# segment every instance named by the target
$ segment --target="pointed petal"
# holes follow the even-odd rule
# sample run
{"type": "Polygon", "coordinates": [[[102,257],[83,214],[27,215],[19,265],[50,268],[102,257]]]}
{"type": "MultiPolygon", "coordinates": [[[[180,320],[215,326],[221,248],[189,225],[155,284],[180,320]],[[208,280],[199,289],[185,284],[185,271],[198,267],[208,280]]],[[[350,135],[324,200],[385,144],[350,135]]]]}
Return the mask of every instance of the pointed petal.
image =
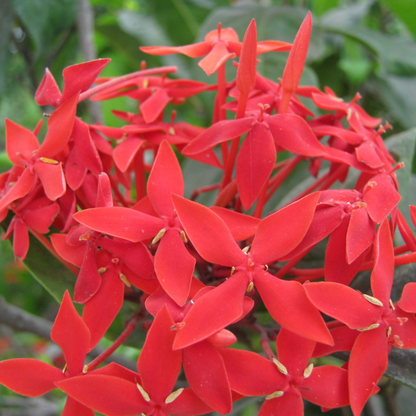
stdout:
{"type": "Polygon", "coordinates": [[[89,126],[83,122],[79,119],[75,119],[74,128],[73,127],[72,137],[74,141],[74,145],[76,146],[79,157],[81,163],[89,169],[89,170],[97,175],[103,171],[103,168],[101,160],[97,150],[91,137],[89,126]]]}
{"type": "Polygon", "coordinates": [[[311,157],[318,157],[326,154],[325,148],[318,140],[311,128],[304,119],[297,115],[293,114],[277,114],[266,119],[266,123],[270,127],[270,131],[274,139],[276,144],[293,153],[299,155],[311,157]]]}
{"type": "Polygon", "coordinates": [[[375,235],[375,226],[372,220],[370,219],[366,210],[365,208],[352,210],[346,237],[346,258],[349,265],[354,261],[373,243],[375,235]]]}
{"type": "Polygon", "coordinates": [[[140,104],[139,109],[146,123],[151,123],[155,121],[163,112],[167,104],[171,101],[171,97],[169,95],[165,90],[160,88],[155,91],[150,97],[140,104]]]}
{"type": "Polygon", "coordinates": [[[252,237],[255,233],[258,225],[260,221],[260,219],[253,217],[249,215],[245,215],[222,207],[214,206],[209,208],[214,212],[225,222],[231,233],[235,241],[240,241],[248,239],[252,237]]]}
{"type": "Polygon", "coordinates": [[[66,191],[66,182],[61,163],[51,163],[47,161],[38,160],[34,165],[34,169],[39,178],[42,183],[46,195],[50,200],[54,201],[63,195],[66,191]]]}
{"type": "Polygon", "coordinates": [[[6,149],[7,155],[10,160],[14,164],[22,167],[27,164],[27,161],[31,159],[34,153],[39,147],[38,139],[33,132],[8,119],[5,120],[6,134],[6,149]],[[21,159],[23,155],[25,159],[21,159]]]}
{"type": "Polygon", "coordinates": [[[384,162],[383,161],[378,154],[374,143],[369,141],[365,141],[359,146],[355,150],[356,155],[358,160],[366,164],[370,167],[374,169],[380,168],[384,166],[384,162]]]}
{"type": "Polygon", "coordinates": [[[384,327],[380,327],[375,329],[363,332],[358,337],[351,352],[348,368],[349,376],[350,406],[355,416],[360,415],[366,402],[373,392],[373,389],[385,371],[388,363],[387,357],[388,353],[386,336],[384,327]]]}
{"type": "Polygon", "coordinates": [[[224,42],[217,42],[210,51],[203,59],[198,62],[198,66],[202,68],[208,76],[216,72],[221,65],[225,63],[229,59],[235,57],[235,53],[230,53],[226,46],[224,42]]]}
{"type": "Polygon", "coordinates": [[[211,46],[210,42],[202,42],[194,44],[176,47],[162,46],[139,47],[139,49],[144,52],[153,55],[165,55],[169,54],[180,53],[192,58],[200,57],[205,55],[211,50],[211,46]]]}
{"type": "Polygon", "coordinates": [[[62,258],[80,268],[85,257],[86,245],[82,244],[78,246],[69,245],[66,238],[67,236],[63,234],[53,234],[49,237],[51,237],[51,241],[54,248],[57,252],[62,258]]]}
{"type": "Polygon", "coordinates": [[[344,323],[352,329],[361,329],[366,328],[378,321],[382,312],[382,308],[367,301],[361,293],[343,284],[330,282],[318,282],[316,283],[306,283],[304,287],[309,298],[316,307],[324,313],[344,323]]]}
{"type": "Polygon", "coordinates": [[[316,343],[313,341],[282,328],[279,332],[276,340],[277,356],[279,360],[286,368],[291,376],[303,376],[304,371],[308,365],[315,347],[316,343]]]}
{"type": "Polygon", "coordinates": [[[240,136],[246,133],[251,129],[253,121],[253,117],[246,117],[235,120],[223,120],[216,123],[206,130],[183,149],[182,153],[185,155],[193,155],[214,147],[215,145],[240,136]]]}
{"type": "Polygon", "coordinates": [[[97,196],[96,207],[109,207],[113,206],[113,201],[112,197],[111,184],[110,180],[108,176],[105,172],[101,172],[98,177],[98,183],[97,196]]]}
{"type": "Polygon", "coordinates": [[[37,156],[38,158],[42,157],[53,158],[65,148],[71,135],[75,119],[78,96],[75,95],[56,110],[52,114],[48,121],[48,130],[44,140],[38,151],[37,156]]]}
{"type": "Polygon", "coordinates": [[[277,370],[276,366],[271,361],[260,355],[250,351],[223,348],[219,350],[224,360],[228,375],[230,385],[232,389],[245,396],[261,396],[270,394],[277,390],[283,390],[287,382],[285,376],[277,370]]]}
{"type": "Polygon", "coordinates": [[[182,351],[172,350],[173,341],[176,333],[170,328],[175,324],[166,307],[162,307],[156,316],[150,329],[147,334],[145,343],[139,357],[138,364],[138,369],[142,382],[142,386],[145,390],[155,402],[163,403],[174,388],[182,366],[182,351]]]}
{"type": "Polygon", "coordinates": [[[65,377],[61,370],[38,360],[21,358],[23,359],[13,359],[0,362],[0,383],[17,393],[24,396],[33,397],[40,396],[56,388],[55,382],[65,377]]]}
{"type": "Polygon", "coordinates": [[[144,143],[144,140],[134,137],[130,137],[122,142],[114,149],[113,154],[114,161],[116,165],[122,172],[126,172],[126,171],[132,162],[137,153],[144,143]]]}
{"type": "Polygon", "coordinates": [[[248,133],[239,151],[236,167],[236,176],[238,189],[241,201],[245,210],[248,210],[254,202],[267,182],[273,169],[276,159],[276,151],[272,136],[269,131],[263,123],[256,123],[248,133]]]}
{"type": "Polygon", "coordinates": [[[231,413],[232,408],[231,391],[224,363],[220,353],[207,341],[203,341],[183,349],[184,369],[186,377],[190,386],[200,398],[204,400],[208,405],[221,414],[231,413]]]}
{"type": "Polygon", "coordinates": [[[310,377],[306,378],[302,384],[302,388],[301,393],[303,398],[315,404],[329,409],[346,406],[349,404],[348,385],[348,373],[345,369],[333,366],[328,365],[320,367],[314,368],[310,377]]]}
{"type": "Polygon", "coordinates": [[[181,196],[184,194],[184,185],[181,168],[173,150],[165,139],[160,146],[152,167],[147,184],[147,190],[149,198],[155,210],[159,215],[163,215],[169,218],[174,214],[174,208],[171,196],[172,193],[181,196]]]}
{"type": "Polygon", "coordinates": [[[65,172],[65,176],[67,184],[71,190],[75,191],[79,189],[83,184],[88,170],[85,166],[80,160],[76,147],[73,147],[69,154],[64,167],[65,172]]]}
{"type": "Polygon", "coordinates": [[[92,350],[102,338],[116,317],[122,306],[124,298],[124,283],[119,277],[114,270],[108,270],[99,278],[102,282],[97,293],[84,305],[82,319],[91,330],[91,336],[89,350],[92,350]]]}
{"type": "Polygon", "coordinates": [[[332,338],[319,312],[313,304],[308,300],[304,288],[299,282],[293,281],[284,281],[273,276],[266,272],[256,273],[254,284],[271,316],[282,326],[295,333],[309,339],[326,344],[333,344],[332,338]]]}
{"type": "Polygon", "coordinates": [[[63,103],[79,92],[83,92],[88,90],[102,70],[110,61],[110,59],[98,59],[95,60],[74,65],[65,68],[63,72],[64,86],[60,102],[63,103]]]}
{"type": "Polygon", "coordinates": [[[159,282],[166,292],[179,306],[183,306],[188,298],[195,264],[195,259],[188,251],[185,247],[181,237],[178,231],[173,229],[168,229],[160,241],[155,257],[155,271],[159,282]]]}
{"type": "Polygon", "coordinates": [[[60,90],[53,76],[47,67],[45,70],[45,74],[39,86],[36,91],[35,96],[35,100],[37,104],[42,106],[46,105],[50,105],[53,107],[57,107],[61,94],[60,90]]]}
{"type": "Polygon", "coordinates": [[[103,208],[96,208],[84,210],[74,214],[74,219],[79,222],[96,231],[135,242],[153,238],[162,229],[164,224],[161,219],[145,214],[130,208],[120,207],[105,207],[103,208]]]}
{"type": "Polygon", "coordinates": [[[153,407],[147,402],[146,402],[138,390],[136,384],[121,378],[106,375],[96,374],[89,374],[84,376],[68,378],[57,383],[57,386],[66,393],[83,404],[99,412],[109,416],[132,416],[144,413],[148,413],[153,407]]]}
{"type": "Polygon", "coordinates": [[[98,268],[96,258],[96,246],[88,244],[87,248],[81,269],[77,278],[74,291],[74,301],[80,303],[84,303],[88,301],[98,290],[101,284],[101,277],[98,272],[98,268]]]}
{"type": "Polygon", "coordinates": [[[399,202],[401,198],[400,194],[397,191],[389,175],[385,174],[379,174],[372,178],[370,182],[366,185],[367,187],[363,193],[363,200],[367,205],[367,209],[370,216],[377,224],[381,223],[389,214],[392,210],[399,202]]]}
{"type": "Polygon", "coordinates": [[[385,219],[380,226],[377,232],[374,247],[374,260],[375,264],[371,276],[371,286],[373,295],[383,303],[387,308],[390,298],[394,275],[394,248],[388,221],[385,219]]]}
{"type": "Polygon", "coordinates": [[[235,273],[232,277],[218,287],[212,290],[197,300],[183,320],[184,326],[177,331],[176,337],[174,343],[174,348],[177,349],[183,348],[205,339],[224,328],[241,317],[243,313],[243,304],[244,294],[247,288],[247,282],[245,277],[239,273],[235,273]]]}
{"type": "Polygon", "coordinates": [[[172,195],[173,202],[180,220],[189,238],[198,252],[206,261],[232,267],[246,261],[246,257],[234,240],[229,230],[224,222],[212,211],[208,208],[197,203],[187,200],[176,195],[172,195]]]}
{"type": "Polygon", "coordinates": [[[248,95],[253,88],[256,80],[257,52],[257,32],[255,19],[252,19],[246,31],[243,41],[238,68],[237,70],[236,85],[237,89],[244,95],[248,95]]]}
{"type": "Polygon", "coordinates": [[[303,239],[313,219],[315,210],[320,194],[316,192],[305,197],[281,209],[275,213],[268,216],[260,222],[251,249],[251,253],[256,262],[260,264],[266,264],[271,263],[282,257],[294,249],[303,239]],[[297,218],[296,223],[292,219],[297,218]]]}
{"type": "Polygon", "coordinates": [[[312,17],[309,11],[297,33],[286,63],[281,83],[284,90],[293,93],[295,92],[300,80],[303,70],[307,54],[309,43],[312,27],[312,17]]]}
{"type": "Polygon", "coordinates": [[[69,295],[68,290],[65,293],[51,332],[51,339],[60,346],[64,354],[66,361],[68,374],[74,376],[82,373],[85,357],[89,349],[90,339],[90,332],[88,328],[76,311],[69,295]]]}
{"type": "Polygon", "coordinates": [[[24,260],[27,254],[29,247],[29,238],[28,229],[26,225],[22,221],[18,219],[14,224],[13,248],[14,256],[19,259],[24,260]]]}

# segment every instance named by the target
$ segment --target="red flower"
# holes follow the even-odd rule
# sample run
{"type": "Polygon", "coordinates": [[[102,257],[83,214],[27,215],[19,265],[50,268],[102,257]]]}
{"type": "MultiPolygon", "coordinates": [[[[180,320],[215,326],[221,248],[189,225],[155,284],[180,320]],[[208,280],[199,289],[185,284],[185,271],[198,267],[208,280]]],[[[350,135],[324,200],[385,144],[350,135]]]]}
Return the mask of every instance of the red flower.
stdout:
{"type": "Polygon", "coordinates": [[[186,324],[178,334],[174,345],[178,349],[192,344],[224,327],[224,321],[238,319],[242,314],[244,293],[256,287],[266,307],[272,316],[280,325],[306,337],[325,343],[332,343],[332,339],[320,315],[308,301],[301,284],[293,281],[286,281],[276,278],[267,272],[267,264],[274,262],[294,249],[303,238],[309,227],[320,193],[314,193],[282,209],[260,221],[250,251],[241,249],[235,241],[225,223],[213,212],[208,208],[175,195],[172,196],[179,218],[188,236],[201,257],[211,263],[231,267],[236,271],[227,281],[208,294],[192,308],[184,320],[186,324]],[[299,218],[296,223],[291,222],[293,218],[299,218]],[[200,328],[196,331],[197,321],[200,328]],[[199,322],[204,322],[202,329],[199,322]]]}

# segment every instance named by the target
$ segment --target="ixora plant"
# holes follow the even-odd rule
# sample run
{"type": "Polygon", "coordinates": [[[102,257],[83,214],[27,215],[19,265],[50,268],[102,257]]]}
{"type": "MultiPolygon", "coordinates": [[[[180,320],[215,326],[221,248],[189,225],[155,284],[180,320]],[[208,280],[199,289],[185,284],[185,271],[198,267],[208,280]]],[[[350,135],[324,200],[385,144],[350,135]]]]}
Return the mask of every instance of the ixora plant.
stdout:
{"type": "MultiPolygon", "coordinates": [[[[220,27],[207,35],[204,42],[180,47],[145,47],[143,51],[158,55],[177,53],[200,58],[199,65],[208,75],[217,74],[216,85],[167,78],[175,67],[148,69],[113,79],[96,78],[109,60],[101,59],[65,68],[62,93],[48,70],[36,93],[36,103],[55,108],[48,116],[46,137],[40,145],[38,137],[42,122],[32,131],[6,119],[6,151],[14,166],[0,177],[0,218],[13,242],[15,256],[23,261],[29,252],[29,232],[77,276],[72,300],[83,305],[80,317],[67,290],[51,332],[51,339],[61,347],[67,364],[62,369],[34,359],[12,359],[0,362],[0,383],[24,396],[38,396],[58,388],[68,395],[63,415],[91,416],[96,411],[110,416],[147,415],[198,415],[212,412],[231,413],[234,402],[249,396],[258,397],[261,415],[303,416],[305,399],[327,410],[350,405],[354,416],[360,415],[368,399],[378,391],[377,383],[385,372],[391,348],[416,349],[416,283],[406,283],[398,299],[390,300],[396,265],[416,263],[416,240],[398,205],[401,198],[395,171],[404,165],[396,162],[387,150],[381,136],[389,126],[368,115],[358,104],[359,95],[347,103],[330,91],[300,85],[313,21],[308,13],[292,45],[277,41],[257,41],[255,21],[248,28],[242,43],[233,29],[220,27]],[[76,116],[77,104],[85,99],[106,100],[123,95],[138,101],[138,113],[114,112],[126,125],[118,127],[88,124],[76,116]],[[208,90],[216,92],[212,126],[202,128],[166,115],[167,104],[176,105],[208,90]],[[193,199],[184,198],[184,180],[177,153],[223,173],[220,182],[195,191],[193,199]],[[145,342],[135,347],[141,349],[136,372],[115,363],[101,365],[127,338],[141,321],[147,332],[145,342]],[[265,212],[265,207],[295,169],[309,168],[310,182],[283,207],[265,212]],[[135,308],[124,331],[104,353],[89,363],[85,358],[107,332],[126,300],[135,308]],[[290,51],[280,82],[274,82],[256,73],[258,54],[290,51]],[[261,353],[242,341],[235,347],[239,334],[260,333],[261,353]],[[319,267],[305,268],[307,256],[319,249],[326,250],[319,267]],[[210,208],[194,201],[202,191],[216,192],[216,201],[210,208]],[[238,57],[236,80],[226,81],[226,61],[238,57]],[[367,270],[368,294],[355,289],[356,275],[367,270]],[[346,365],[334,365],[325,357],[340,351],[347,357],[346,365]],[[325,112],[318,117],[304,105],[306,99],[325,112]],[[392,241],[400,233],[404,243],[396,248],[392,241]],[[347,190],[341,185],[352,177],[355,183],[347,190]]],[[[410,207],[411,218],[416,224],[416,207],[410,207]]]]}

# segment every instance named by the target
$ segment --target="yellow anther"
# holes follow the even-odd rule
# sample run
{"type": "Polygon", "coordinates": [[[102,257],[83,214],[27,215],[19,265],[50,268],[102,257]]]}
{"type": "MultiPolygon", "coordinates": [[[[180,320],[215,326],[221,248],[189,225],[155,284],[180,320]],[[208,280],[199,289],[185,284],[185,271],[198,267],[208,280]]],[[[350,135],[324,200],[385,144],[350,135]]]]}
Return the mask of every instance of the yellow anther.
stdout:
{"type": "Polygon", "coordinates": [[[152,244],[156,244],[164,235],[166,231],[166,228],[162,228],[164,229],[161,229],[158,233],[153,239],[151,243],[152,244]]]}
{"type": "Polygon", "coordinates": [[[313,370],[314,366],[314,365],[315,364],[311,363],[305,368],[307,369],[305,369],[303,374],[304,378],[308,378],[311,374],[313,370]]]}
{"type": "Polygon", "coordinates": [[[361,332],[362,332],[374,329],[379,327],[381,325],[378,323],[374,323],[376,324],[373,324],[367,327],[359,329],[356,329],[361,332]]]}
{"type": "Polygon", "coordinates": [[[58,164],[59,162],[53,159],[42,157],[38,159],[40,159],[43,162],[51,164],[58,164]]]}
{"type": "Polygon", "coordinates": [[[346,117],[348,121],[349,121],[352,115],[352,111],[351,108],[348,108],[347,113],[347,117],[346,117]]]}
{"type": "Polygon", "coordinates": [[[269,268],[267,264],[265,266],[264,264],[265,270],[267,272],[269,268]]]}
{"type": "Polygon", "coordinates": [[[120,273],[119,278],[124,282],[127,287],[131,287],[131,284],[127,278],[124,274],[120,273]]]}
{"type": "Polygon", "coordinates": [[[98,269],[98,273],[101,274],[105,273],[107,270],[107,268],[103,267],[102,267],[98,269]]]}
{"type": "Polygon", "coordinates": [[[149,395],[148,394],[139,383],[136,382],[136,385],[138,389],[142,395],[145,401],[150,402],[150,400],[151,400],[149,395]]]}
{"type": "Polygon", "coordinates": [[[88,365],[84,365],[82,372],[84,374],[86,374],[88,371],[88,365]]]}
{"type": "Polygon", "coordinates": [[[391,308],[393,309],[391,310],[395,310],[395,307],[391,299],[389,299],[389,303],[391,308]]]}
{"type": "Polygon", "coordinates": [[[147,88],[149,84],[149,80],[146,78],[145,78],[142,83],[142,88],[147,88]]]}
{"type": "Polygon", "coordinates": [[[391,326],[390,328],[389,326],[387,332],[387,337],[390,337],[392,330],[391,326]]]}
{"type": "Polygon", "coordinates": [[[233,275],[236,269],[234,266],[231,268],[230,275],[233,275]]]}
{"type": "Polygon", "coordinates": [[[288,375],[288,371],[284,365],[279,361],[275,358],[273,356],[273,362],[277,367],[280,372],[285,375],[288,375]]]}
{"type": "Polygon", "coordinates": [[[182,230],[181,229],[180,234],[181,238],[184,243],[187,244],[188,242],[188,240],[184,231],[182,230]]]}
{"type": "Polygon", "coordinates": [[[168,132],[170,135],[176,135],[175,129],[173,127],[169,127],[168,132]]]}
{"type": "Polygon", "coordinates": [[[247,246],[242,249],[243,253],[247,254],[250,248],[250,246],[247,246]]]}
{"type": "Polygon", "coordinates": [[[383,303],[378,299],[372,296],[365,294],[363,294],[363,296],[366,300],[375,305],[379,306],[383,306],[383,303]]]}
{"type": "Polygon", "coordinates": [[[267,396],[266,396],[265,400],[269,400],[283,396],[284,392],[285,391],[275,391],[275,392],[267,396]]]}
{"type": "Polygon", "coordinates": [[[65,373],[67,368],[67,365],[66,362],[63,368],[62,373],[65,373]]]}
{"type": "Polygon", "coordinates": [[[168,395],[168,396],[165,401],[165,404],[167,404],[171,403],[183,392],[184,388],[179,388],[179,389],[175,391],[168,395]]]}
{"type": "Polygon", "coordinates": [[[339,102],[343,102],[345,101],[341,98],[335,96],[329,95],[328,97],[333,100],[339,102]]]}
{"type": "Polygon", "coordinates": [[[254,283],[252,282],[250,282],[247,288],[247,292],[251,292],[252,291],[254,287],[254,283]]]}

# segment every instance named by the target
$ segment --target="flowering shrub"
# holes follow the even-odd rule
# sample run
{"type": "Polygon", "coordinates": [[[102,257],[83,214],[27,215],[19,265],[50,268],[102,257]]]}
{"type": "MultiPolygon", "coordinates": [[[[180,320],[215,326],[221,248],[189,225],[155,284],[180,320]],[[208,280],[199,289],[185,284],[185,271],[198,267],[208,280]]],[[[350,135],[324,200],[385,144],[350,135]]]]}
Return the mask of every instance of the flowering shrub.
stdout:
{"type": "MultiPolygon", "coordinates": [[[[94,410],[109,416],[138,415],[198,415],[212,412],[231,413],[235,401],[252,395],[262,401],[260,415],[303,415],[303,398],[326,410],[349,405],[358,416],[386,370],[391,348],[416,349],[416,283],[405,284],[399,301],[392,303],[391,296],[395,266],[416,262],[416,240],[398,205],[401,198],[395,171],[403,166],[388,153],[381,136],[390,125],[368,115],[358,104],[359,94],[348,104],[329,90],[299,85],[308,47],[313,20],[308,13],[292,45],[277,41],[257,41],[255,21],[251,22],[241,43],[232,28],[224,28],[208,33],[203,43],[178,47],[143,47],[144,52],[157,55],[179,53],[201,59],[198,64],[208,75],[217,74],[216,85],[167,78],[175,67],[146,69],[114,79],[97,78],[109,60],[101,59],[65,68],[62,93],[48,69],[36,93],[36,103],[55,108],[48,116],[46,137],[40,145],[38,137],[42,122],[33,131],[6,119],[6,151],[14,166],[0,177],[0,220],[7,224],[6,238],[12,237],[15,257],[24,260],[28,253],[30,232],[77,276],[72,300],[83,305],[80,317],[67,290],[64,295],[50,337],[62,349],[66,363],[63,369],[32,359],[13,359],[0,362],[0,383],[25,396],[38,396],[58,387],[69,396],[62,415],[94,415],[94,410]],[[85,99],[108,100],[122,95],[138,101],[138,114],[114,111],[125,124],[122,128],[87,123],[76,116],[77,104],[85,99]],[[166,113],[169,105],[179,106],[188,98],[214,90],[216,94],[212,126],[198,127],[166,113]],[[178,154],[221,171],[221,181],[203,189],[195,189],[192,198],[184,198],[184,180],[178,154]],[[134,331],[139,321],[147,332],[135,372],[114,363],[100,366],[134,331]],[[105,335],[127,299],[136,307],[122,334],[102,355],[87,364],[86,356],[105,335]],[[266,205],[296,169],[307,167],[311,179],[286,206],[266,212],[266,205]],[[256,70],[258,55],[290,51],[282,77],[277,83],[263,77],[256,70]],[[244,330],[260,333],[262,353],[233,345],[244,330]],[[316,248],[325,248],[323,267],[305,268],[305,261],[316,248]],[[354,288],[358,272],[368,270],[371,295],[354,288]],[[348,352],[348,359],[344,366],[329,365],[322,358],[337,352],[348,352]],[[210,208],[195,201],[202,192],[216,192],[216,203],[210,208]],[[236,80],[226,81],[226,62],[238,57],[236,80]],[[316,116],[304,103],[310,101],[325,114],[316,116]],[[266,310],[273,324],[263,325],[258,318],[266,310]],[[392,240],[397,230],[405,244],[395,247],[392,240]],[[355,178],[352,189],[342,188],[347,179],[355,178]]],[[[410,207],[411,219],[416,223],[416,207],[410,207]]]]}

